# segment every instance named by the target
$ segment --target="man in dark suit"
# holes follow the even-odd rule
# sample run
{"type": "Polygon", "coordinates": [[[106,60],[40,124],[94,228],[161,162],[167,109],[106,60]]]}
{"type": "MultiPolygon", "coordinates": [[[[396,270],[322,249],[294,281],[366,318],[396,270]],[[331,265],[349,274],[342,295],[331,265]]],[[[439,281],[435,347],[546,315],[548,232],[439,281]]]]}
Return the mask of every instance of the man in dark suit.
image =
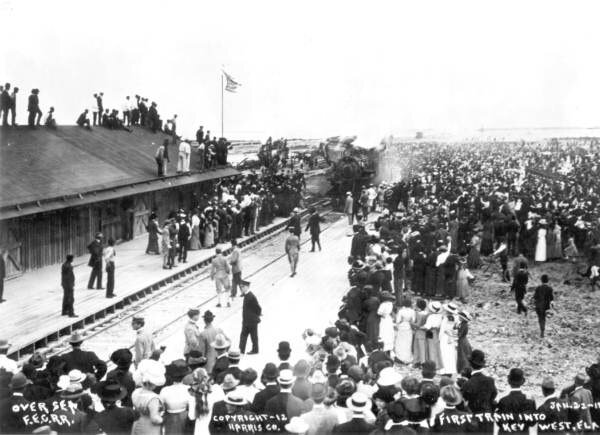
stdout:
{"type": "Polygon", "coordinates": [[[24,397],[25,388],[31,383],[23,373],[21,372],[14,374],[9,385],[11,392],[10,396],[0,400],[0,432],[7,434],[30,433],[35,429],[41,424],[34,424],[30,418],[25,419],[27,405],[31,402],[24,397]]]}
{"type": "Polygon", "coordinates": [[[366,410],[370,409],[371,405],[370,401],[365,394],[357,392],[347,399],[346,404],[347,408],[353,412],[353,415],[351,420],[345,423],[334,426],[332,433],[351,434],[357,435],[360,434],[368,434],[372,432],[376,429],[376,426],[366,422],[365,415],[366,410]]]}
{"type": "Polygon", "coordinates": [[[95,280],[97,280],[97,289],[102,289],[102,256],[103,252],[102,239],[103,235],[99,232],[95,234],[95,239],[89,244],[87,248],[90,254],[90,258],[88,264],[92,269],[90,277],[88,283],[88,289],[93,289],[93,285],[95,280]]]}
{"type": "Polygon", "coordinates": [[[4,302],[5,300],[3,297],[4,286],[4,282],[6,275],[6,264],[5,257],[7,254],[5,250],[1,248],[0,249],[0,303],[4,302]]]}
{"type": "Polygon", "coordinates": [[[515,299],[517,303],[517,314],[520,314],[522,312],[527,316],[527,309],[524,305],[523,302],[526,292],[526,288],[528,281],[529,276],[527,270],[522,263],[519,268],[513,277],[513,281],[511,289],[515,291],[515,299]]]}
{"type": "Polygon", "coordinates": [[[106,373],[107,367],[104,361],[100,360],[94,352],[81,350],[81,345],[84,340],[83,336],[78,332],[76,332],[71,335],[69,342],[73,348],[71,352],[65,354],[61,357],[65,364],[65,369],[67,372],[72,370],[77,369],[86,374],[93,374],[97,380],[102,379],[106,373]]]}
{"type": "Polygon", "coordinates": [[[265,385],[265,388],[257,393],[250,408],[255,412],[259,414],[264,413],[266,404],[268,400],[276,395],[280,392],[280,387],[276,381],[279,376],[279,371],[274,363],[267,363],[264,368],[261,378],[261,382],[265,385]]]}
{"type": "Polygon", "coordinates": [[[210,434],[221,433],[242,433],[247,431],[240,429],[233,429],[233,428],[245,426],[244,423],[250,421],[256,421],[256,415],[254,412],[247,410],[247,401],[240,392],[235,390],[228,392],[224,400],[215,403],[212,410],[211,417],[208,428],[210,434]]]}
{"type": "Polygon", "coordinates": [[[483,374],[482,370],[485,365],[485,354],[480,350],[476,349],[472,351],[469,361],[473,369],[470,379],[465,382],[462,389],[463,397],[468,403],[469,408],[473,413],[486,412],[491,412],[494,408],[494,400],[497,395],[494,379],[483,374]]]}
{"type": "Polygon", "coordinates": [[[305,231],[310,231],[312,248],[311,247],[311,252],[315,252],[315,245],[319,246],[319,251],[321,251],[320,236],[321,229],[320,228],[321,217],[320,216],[314,207],[310,207],[309,210],[310,215],[305,231]]]}
{"type": "Polygon", "coordinates": [[[359,259],[364,261],[369,237],[365,230],[364,225],[354,225],[354,231],[355,233],[352,239],[351,246],[351,250],[350,255],[355,259],[359,259]]]}
{"type": "Polygon", "coordinates": [[[42,114],[42,112],[39,107],[39,99],[38,95],[39,93],[39,89],[32,89],[31,94],[28,99],[28,110],[29,114],[28,119],[28,123],[29,127],[33,128],[37,125],[39,127],[42,114]]]}
{"type": "Polygon", "coordinates": [[[544,378],[541,387],[544,398],[544,402],[539,406],[537,410],[539,414],[543,414],[545,417],[544,421],[540,424],[538,424],[538,432],[549,433],[561,433],[565,430],[561,428],[560,424],[568,421],[568,413],[566,406],[566,402],[561,400],[556,392],[556,388],[552,378],[544,378]],[[561,405],[565,407],[561,409],[561,405]]]}
{"type": "Polygon", "coordinates": [[[282,370],[277,380],[280,387],[280,391],[266,402],[265,409],[265,413],[274,416],[279,416],[286,415],[288,422],[293,417],[300,416],[304,410],[304,405],[303,401],[293,395],[291,391],[295,379],[291,370],[282,370]]]}
{"type": "Polygon", "coordinates": [[[240,288],[244,298],[242,312],[242,327],[240,337],[240,350],[242,354],[245,353],[246,343],[249,334],[252,341],[252,349],[248,354],[257,354],[259,350],[257,327],[260,322],[260,317],[262,314],[262,310],[255,295],[249,290],[250,282],[242,280],[240,282],[240,288]]]}
{"type": "Polygon", "coordinates": [[[299,213],[300,211],[297,207],[293,209],[291,217],[289,223],[288,227],[293,227],[293,229],[292,233],[298,237],[300,240],[301,232],[301,219],[299,213]]]}
{"type": "Polygon", "coordinates": [[[216,359],[212,371],[212,376],[213,380],[222,379],[221,375],[228,369],[229,365],[229,361],[228,357],[227,352],[231,344],[225,335],[219,332],[216,336],[214,341],[210,343],[210,346],[215,349],[216,355],[216,359]]]}
{"type": "Polygon", "coordinates": [[[553,289],[548,284],[549,280],[548,275],[544,274],[541,277],[542,285],[538,286],[535,291],[534,296],[535,307],[540,329],[540,335],[542,339],[544,337],[545,329],[546,315],[548,310],[553,307],[553,289]]]}
{"type": "Polygon", "coordinates": [[[2,114],[2,126],[8,126],[8,113],[11,107],[11,97],[9,92],[11,87],[11,83],[6,83],[0,95],[0,111],[2,114]]]}
{"type": "Polygon", "coordinates": [[[75,280],[72,263],[74,256],[70,253],[66,258],[66,259],[61,268],[61,283],[63,290],[62,316],[77,317],[74,312],[74,290],[75,280]]]}
{"type": "Polygon", "coordinates": [[[527,398],[521,390],[521,386],[525,383],[524,372],[518,368],[512,368],[509,373],[508,378],[508,383],[510,387],[510,392],[504,397],[499,400],[495,410],[499,414],[511,414],[514,420],[508,424],[498,423],[499,429],[499,433],[511,433],[524,434],[528,433],[528,428],[535,424],[531,415],[536,411],[535,401],[527,398]],[[529,415],[531,418],[523,418],[522,415],[529,415]],[[514,425],[518,425],[516,431],[514,425]]]}

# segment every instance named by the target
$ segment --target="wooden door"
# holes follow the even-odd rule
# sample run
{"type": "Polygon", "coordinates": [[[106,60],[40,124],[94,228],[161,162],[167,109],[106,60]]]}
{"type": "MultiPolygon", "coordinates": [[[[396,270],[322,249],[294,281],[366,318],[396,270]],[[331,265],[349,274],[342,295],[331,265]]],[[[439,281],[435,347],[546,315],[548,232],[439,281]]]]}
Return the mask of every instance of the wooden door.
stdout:
{"type": "Polygon", "coordinates": [[[6,271],[6,278],[11,278],[19,276],[25,271],[22,265],[21,256],[22,243],[17,237],[18,232],[14,225],[18,225],[18,223],[9,221],[0,222],[0,247],[6,251],[5,255],[6,271]]]}
{"type": "Polygon", "coordinates": [[[143,234],[147,233],[147,223],[148,225],[150,211],[149,202],[150,197],[146,194],[142,195],[138,195],[135,199],[134,211],[133,220],[133,233],[134,237],[143,234]]]}

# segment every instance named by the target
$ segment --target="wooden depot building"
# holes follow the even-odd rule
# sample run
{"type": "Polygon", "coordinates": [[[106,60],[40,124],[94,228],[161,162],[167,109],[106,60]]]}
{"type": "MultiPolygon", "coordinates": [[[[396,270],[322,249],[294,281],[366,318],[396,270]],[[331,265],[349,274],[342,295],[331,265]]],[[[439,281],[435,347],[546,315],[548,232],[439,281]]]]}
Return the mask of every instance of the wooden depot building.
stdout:
{"type": "Polygon", "coordinates": [[[196,150],[192,147],[190,174],[175,174],[179,148],[170,139],[168,176],[158,178],[154,156],[157,148],[168,136],[135,127],[132,133],[97,127],[90,131],[76,126],[59,126],[55,131],[42,127],[34,130],[23,127],[0,129],[0,246],[6,250],[7,279],[25,271],[63,262],[67,253],[77,256],[87,253],[87,246],[97,232],[101,231],[107,239],[123,240],[145,233],[150,212],[154,210],[162,223],[170,211],[180,208],[188,209],[197,204],[199,195],[212,192],[215,180],[236,175],[238,171],[230,167],[220,167],[200,172],[196,150]]]}

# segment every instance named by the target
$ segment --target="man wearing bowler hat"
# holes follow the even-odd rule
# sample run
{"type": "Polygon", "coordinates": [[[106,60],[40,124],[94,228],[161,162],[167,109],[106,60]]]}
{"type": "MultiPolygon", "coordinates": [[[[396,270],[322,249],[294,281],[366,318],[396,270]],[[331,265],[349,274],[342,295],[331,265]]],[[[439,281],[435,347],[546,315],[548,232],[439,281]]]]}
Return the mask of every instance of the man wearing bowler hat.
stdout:
{"type": "Polygon", "coordinates": [[[138,414],[130,407],[126,406],[118,406],[117,402],[123,400],[127,395],[127,390],[114,378],[109,378],[105,381],[99,382],[96,386],[96,391],[105,410],[95,414],[94,419],[105,434],[121,434],[130,433],[134,422],[138,418],[138,414]]]}
{"type": "Polygon", "coordinates": [[[514,418],[514,423],[523,424],[523,431],[517,432],[503,429],[502,423],[498,424],[499,429],[499,433],[522,433],[524,434],[528,432],[528,428],[534,425],[532,413],[536,411],[535,401],[527,398],[521,390],[521,386],[525,383],[524,373],[522,369],[518,368],[512,368],[509,373],[507,381],[510,387],[509,393],[498,401],[495,412],[501,414],[511,414],[514,418]],[[530,417],[523,419],[520,415],[526,415],[530,417]]]}
{"type": "Polygon", "coordinates": [[[106,363],[99,358],[94,352],[88,351],[83,351],[81,348],[84,338],[80,332],[74,332],[70,337],[69,342],[72,347],[72,351],[63,355],[62,358],[65,364],[65,370],[68,372],[75,369],[87,374],[93,374],[97,380],[102,379],[106,373],[107,369],[106,363]]]}
{"type": "Polygon", "coordinates": [[[88,283],[88,289],[93,289],[94,281],[97,280],[96,289],[102,289],[102,257],[103,251],[102,238],[103,236],[101,232],[95,234],[95,239],[89,244],[87,248],[90,255],[88,266],[92,268],[91,274],[88,283]]]}
{"type": "Polygon", "coordinates": [[[246,343],[249,334],[252,341],[252,349],[248,354],[257,354],[259,350],[257,327],[261,320],[260,317],[262,314],[262,309],[255,295],[249,290],[250,282],[242,280],[240,283],[240,288],[244,298],[242,312],[242,327],[240,337],[240,352],[245,354],[246,343]]]}
{"type": "Polygon", "coordinates": [[[472,351],[469,361],[473,369],[471,377],[463,386],[463,396],[472,412],[476,413],[483,412],[491,412],[494,408],[494,401],[497,395],[497,391],[493,378],[485,375],[482,371],[485,366],[485,355],[483,351],[476,349],[472,351]]]}
{"type": "Polygon", "coordinates": [[[279,393],[280,388],[277,382],[277,379],[279,375],[279,371],[274,363],[267,363],[262,371],[261,382],[264,384],[265,388],[257,393],[256,394],[250,409],[259,414],[264,412],[267,401],[279,393]]]}

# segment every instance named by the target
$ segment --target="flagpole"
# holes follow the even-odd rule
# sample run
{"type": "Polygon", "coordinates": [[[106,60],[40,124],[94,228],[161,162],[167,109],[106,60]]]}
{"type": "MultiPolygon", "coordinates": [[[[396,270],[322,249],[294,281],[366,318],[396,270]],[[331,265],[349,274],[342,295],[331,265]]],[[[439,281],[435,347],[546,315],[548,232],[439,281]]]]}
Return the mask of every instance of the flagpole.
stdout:
{"type": "Polygon", "coordinates": [[[222,71],[221,78],[221,137],[224,137],[224,94],[223,77],[223,73],[222,71]]]}

